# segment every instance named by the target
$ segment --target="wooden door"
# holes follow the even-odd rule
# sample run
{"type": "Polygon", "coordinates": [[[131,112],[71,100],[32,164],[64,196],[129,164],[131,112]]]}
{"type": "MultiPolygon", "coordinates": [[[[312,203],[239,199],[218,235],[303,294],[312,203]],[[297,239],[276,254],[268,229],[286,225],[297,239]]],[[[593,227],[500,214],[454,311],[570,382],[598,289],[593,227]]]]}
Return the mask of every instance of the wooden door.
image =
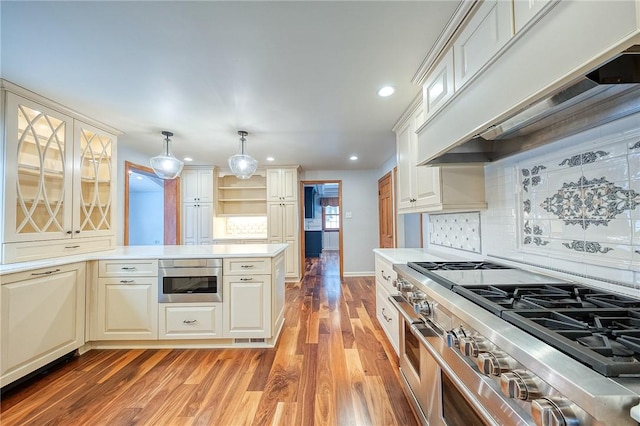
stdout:
{"type": "Polygon", "coordinates": [[[394,248],[394,229],[393,222],[394,216],[392,182],[392,172],[389,172],[378,181],[379,203],[379,220],[380,248],[394,248]]]}

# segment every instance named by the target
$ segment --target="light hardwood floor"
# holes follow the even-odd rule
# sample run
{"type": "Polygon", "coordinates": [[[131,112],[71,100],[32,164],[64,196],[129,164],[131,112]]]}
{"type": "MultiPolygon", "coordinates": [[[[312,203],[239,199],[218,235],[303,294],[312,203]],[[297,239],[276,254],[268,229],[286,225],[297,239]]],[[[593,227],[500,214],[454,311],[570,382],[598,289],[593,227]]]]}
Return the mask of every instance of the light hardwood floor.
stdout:
{"type": "Polygon", "coordinates": [[[7,425],[312,425],[417,425],[401,387],[397,367],[397,358],[375,318],[375,283],[373,277],[339,279],[337,257],[331,255],[321,258],[307,259],[306,276],[301,282],[287,287],[285,324],[276,349],[170,350],[93,350],[38,379],[2,395],[0,424],[7,425]]]}

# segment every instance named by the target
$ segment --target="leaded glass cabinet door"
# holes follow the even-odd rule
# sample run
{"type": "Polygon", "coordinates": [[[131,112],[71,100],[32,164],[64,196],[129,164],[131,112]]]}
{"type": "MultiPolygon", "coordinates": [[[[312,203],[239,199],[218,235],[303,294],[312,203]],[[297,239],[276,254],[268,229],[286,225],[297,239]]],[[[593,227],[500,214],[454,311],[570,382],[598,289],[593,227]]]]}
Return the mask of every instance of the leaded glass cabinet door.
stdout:
{"type": "Polygon", "coordinates": [[[7,93],[6,118],[5,223],[5,242],[32,241],[51,239],[70,238],[72,234],[72,168],[73,164],[72,149],[73,123],[71,118],[11,93],[7,93]]]}
{"type": "Polygon", "coordinates": [[[115,136],[82,122],[76,121],[74,134],[76,159],[77,163],[74,191],[74,203],[75,207],[74,220],[74,235],[82,237],[110,234],[114,234],[113,227],[113,216],[115,193],[113,182],[115,159],[115,136]]]}

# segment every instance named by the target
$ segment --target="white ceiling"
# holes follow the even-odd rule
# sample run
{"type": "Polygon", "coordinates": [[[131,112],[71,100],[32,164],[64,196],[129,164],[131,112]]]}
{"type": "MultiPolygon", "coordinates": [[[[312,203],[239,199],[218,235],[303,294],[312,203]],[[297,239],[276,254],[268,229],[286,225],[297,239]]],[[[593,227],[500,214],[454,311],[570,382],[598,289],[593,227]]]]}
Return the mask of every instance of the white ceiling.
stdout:
{"type": "Polygon", "coordinates": [[[297,164],[308,170],[378,169],[395,151],[395,138],[390,129],[420,89],[410,81],[456,8],[459,1],[358,1],[230,2],[140,1],[136,2],[58,1],[0,1],[1,33],[0,69],[2,77],[125,132],[118,141],[144,154],[155,155],[162,149],[162,130],[174,131],[173,150],[177,157],[192,156],[195,164],[226,165],[227,158],[238,150],[237,130],[248,130],[247,151],[263,165],[267,156],[275,157],[274,165],[297,164]],[[396,87],[396,95],[380,99],[375,92],[387,83],[396,87]],[[347,158],[352,155],[360,157],[355,163],[347,158]]]}

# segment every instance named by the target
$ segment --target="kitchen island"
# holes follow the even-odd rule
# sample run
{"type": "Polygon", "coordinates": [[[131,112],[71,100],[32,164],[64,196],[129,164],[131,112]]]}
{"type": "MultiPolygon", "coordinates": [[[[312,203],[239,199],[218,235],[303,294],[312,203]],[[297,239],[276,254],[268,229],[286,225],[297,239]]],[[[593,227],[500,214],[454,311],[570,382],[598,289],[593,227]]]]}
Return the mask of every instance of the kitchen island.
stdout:
{"type": "Polygon", "coordinates": [[[0,265],[1,290],[0,295],[1,345],[0,386],[4,386],[63,356],[77,350],[82,353],[95,348],[187,348],[274,347],[284,323],[284,254],[287,244],[218,244],[206,246],[130,246],[74,256],[0,265]],[[160,303],[159,260],[221,259],[222,263],[221,282],[217,283],[221,301],[160,303]]]}

